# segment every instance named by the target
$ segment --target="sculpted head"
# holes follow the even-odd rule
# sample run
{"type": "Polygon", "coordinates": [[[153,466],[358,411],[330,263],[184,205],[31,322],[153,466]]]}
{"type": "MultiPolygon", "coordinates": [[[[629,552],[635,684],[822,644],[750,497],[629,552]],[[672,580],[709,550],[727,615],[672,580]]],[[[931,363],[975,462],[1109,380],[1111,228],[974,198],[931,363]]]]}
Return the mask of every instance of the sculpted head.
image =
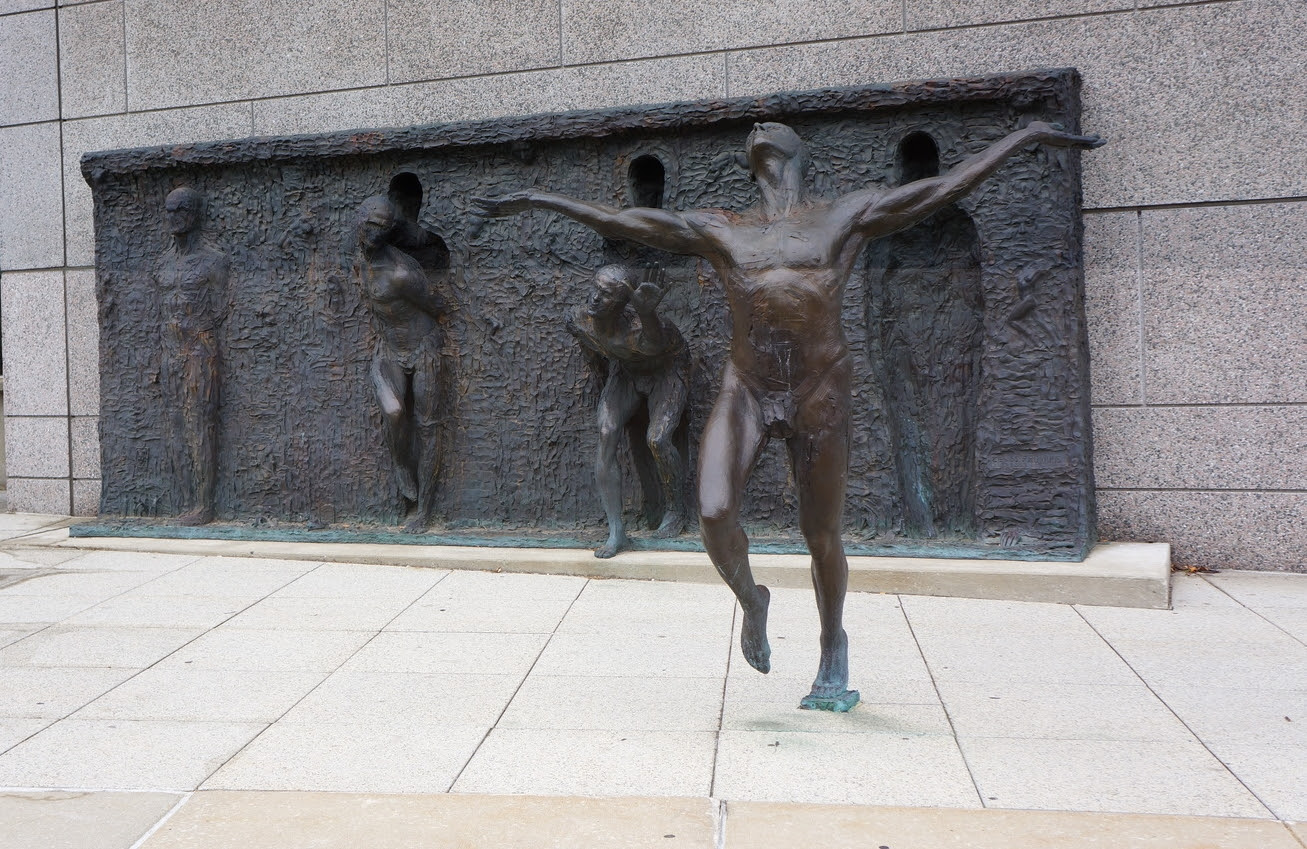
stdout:
{"type": "Polygon", "coordinates": [[[778,183],[784,173],[792,172],[800,178],[806,168],[808,159],[806,147],[795,131],[787,125],[774,122],[755,123],[746,141],[745,152],[749,169],[755,179],[766,179],[778,183]]]}
{"type": "Polygon", "coordinates": [[[198,191],[186,186],[175,189],[167,195],[164,206],[166,227],[172,235],[182,235],[192,232],[198,228],[202,220],[204,209],[204,198],[198,191]]]}
{"type": "Polygon", "coordinates": [[[374,250],[384,244],[394,228],[398,217],[398,211],[393,201],[383,194],[367,198],[360,206],[357,213],[355,226],[359,245],[367,249],[374,250]]]}
{"type": "Polygon", "coordinates": [[[620,312],[626,305],[633,291],[630,271],[625,266],[613,264],[604,266],[596,271],[593,280],[593,288],[588,305],[587,312],[593,316],[610,316],[620,312]]]}

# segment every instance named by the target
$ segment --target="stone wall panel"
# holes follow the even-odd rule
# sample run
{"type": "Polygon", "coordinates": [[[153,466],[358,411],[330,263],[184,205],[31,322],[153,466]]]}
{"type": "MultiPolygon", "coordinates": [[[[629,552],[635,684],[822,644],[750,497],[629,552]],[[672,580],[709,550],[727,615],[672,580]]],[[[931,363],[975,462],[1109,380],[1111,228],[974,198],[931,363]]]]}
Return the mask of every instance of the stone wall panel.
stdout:
{"type": "Polygon", "coordinates": [[[7,272],[0,276],[0,319],[3,325],[5,416],[36,416],[68,415],[64,307],[64,273],[60,271],[34,271],[30,272],[7,272]]]}
{"type": "Polygon", "coordinates": [[[390,82],[402,82],[495,73],[556,65],[560,63],[559,8],[558,0],[517,0],[511,3],[488,3],[483,0],[388,0],[388,42],[390,82]]]}
{"type": "Polygon", "coordinates": [[[1141,402],[1140,293],[1138,275],[1138,217],[1135,212],[1086,215],[1084,240],[1086,289],[1086,312],[1089,336],[1091,373],[1091,397],[1094,404],[1129,404],[1141,402]]]}
{"type": "Polygon", "coordinates": [[[58,515],[67,515],[70,508],[70,482],[68,478],[58,479],[20,478],[10,476],[7,482],[6,496],[9,509],[14,511],[58,515]]]}
{"type": "Polygon", "coordinates": [[[16,127],[0,128],[0,271],[58,267],[64,264],[62,193],[60,189],[60,133],[57,121],[16,127]]]}
{"type": "Polygon", "coordinates": [[[30,477],[67,477],[69,473],[69,421],[67,417],[23,416],[7,416],[5,423],[5,449],[6,471],[9,476],[30,477]]]}
{"type": "Polygon", "coordinates": [[[63,9],[59,12],[60,86],[62,117],[66,119],[108,114],[126,111],[126,57],[123,21],[124,13],[122,0],[112,0],[63,9]]]}
{"type": "Polygon", "coordinates": [[[56,64],[55,12],[48,10],[0,17],[0,125],[49,121],[59,118],[58,79],[56,64]]]}

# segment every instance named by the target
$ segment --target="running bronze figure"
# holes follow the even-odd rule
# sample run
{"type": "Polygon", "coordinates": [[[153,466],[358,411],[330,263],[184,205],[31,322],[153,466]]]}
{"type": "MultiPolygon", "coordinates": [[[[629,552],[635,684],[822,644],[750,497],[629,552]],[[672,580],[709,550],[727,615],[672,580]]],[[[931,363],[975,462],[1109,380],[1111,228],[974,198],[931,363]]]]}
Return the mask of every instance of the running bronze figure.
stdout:
{"type": "Polygon", "coordinates": [[[719,393],[702,438],[698,487],[702,537],[710,558],[739,601],[744,614],[740,644],[747,662],[765,674],[771,667],[766,629],[769,591],[754,581],[749,564],[747,538],[739,522],[740,499],[755,462],[770,437],[785,439],[798,492],[800,529],[808,545],[821,624],[821,658],[815,682],[800,707],[844,711],[858,702],[858,692],[848,690],[848,645],[842,619],[848,574],[840,532],[848,468],[851,362],[841,322],[843,289],[866,243],[916,224],[975,189],[1010,157],[1034,144],[1087,148],[1102,145],[1100,137],[1073,134],[1039,121],[1003,138],[942,176],[918,180],[892,190],[865,189],[832,199],[809,197],[805,181],[806,149],[790,127],[770,122],[755,125],[746,142],[746,158],[761,195],[758,205],[742,213],[713,209],[679,212],[653,208],[614,208],[533,189],[475,201],[483,215],[499,217],[537,208],[561,213],[612,239],[626,239],[677,254],[700,256],[713,266],[721,280],[732,312],[732,342],[719,393]]]}

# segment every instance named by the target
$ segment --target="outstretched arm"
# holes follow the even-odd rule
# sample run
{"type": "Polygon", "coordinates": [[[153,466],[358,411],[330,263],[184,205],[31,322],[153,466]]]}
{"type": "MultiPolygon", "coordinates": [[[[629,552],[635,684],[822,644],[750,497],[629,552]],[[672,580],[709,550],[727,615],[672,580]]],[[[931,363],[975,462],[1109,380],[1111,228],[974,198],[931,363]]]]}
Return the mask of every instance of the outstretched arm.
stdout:
{"type": "Polygon", "coordinates": [[[1010,134],[979,153],[968,158],[944,175],[915,181],[873,199],[869,197],[861,211],[855,228],[868,238],[876,238],[910,226],[970,193],[1011,157],[1032,144],[1040,143],[1058,147],[1094,148],[1106,143],[1099,136],[1071,134],[1045,122],[1033,122],[1026,127],[1010,134]]]}
{"type": "Polygon", "coordinates": [[[709,243],[684,214],[651,208],[638,208],[619,209],[551,193],[527,190],[496,198],[472,197],[473,204],[487,217],[502,217],[533,209],[541,209],[560,213],[589,227],[607,238],[625,239],[674,253],[703,256],[710,248],[709,243]]]}

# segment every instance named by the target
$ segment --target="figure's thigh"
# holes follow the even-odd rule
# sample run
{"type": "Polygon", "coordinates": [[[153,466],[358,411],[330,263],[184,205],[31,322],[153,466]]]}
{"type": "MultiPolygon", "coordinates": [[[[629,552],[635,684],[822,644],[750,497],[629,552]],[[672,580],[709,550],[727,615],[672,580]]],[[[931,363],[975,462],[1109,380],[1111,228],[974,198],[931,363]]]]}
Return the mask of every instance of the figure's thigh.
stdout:
{"type": "Polygon", "coordinates": [[[767,440],[757,402],[729,364],[723,376],[722,386],[704,430],[699,453],[699,502],[701,515],[710,519],[733,517],[738,513],[741,494],[767,440]]]}
{"type": "Polygon", "coordinates": [[[379,353],[374,356],[370,371],[370,375],[375,393],[384,414],[388,416],[403,414],[407,383],[407,375],[398,363],[383,353],[379,353]]]}
{"type": "Polygon", "coordinates": [[[800,401],[796,417],[797,434],[786,442],[798,491],[801,529],[806,536],[817,534],[840,534],[847,481],[849,457],[851,401],[847,376],[842,370],[828,375],[818,390],[800,401]]]}
{"type": "Polygon", "coordinates": [[[610,367],[608,378],[601,393],[598,409],[598,421],[601,438],[613,438],[620,434],[622,427],[631,419],[639,405],[641,398],[629,376],[619,368],[610,367]]]}
{"type": "Polygon", "coordinates": [[[434,422],[438,411],[440,396],[440,371],[441,365],[438,351],[429,351],[417,359],[411,377],[412,382],[414,411],[419,421],[425,424],[434,422]]]}
{"type": "Polygon", "coordinates": [[[648,438],[650,442],[661,442],[670,436],[680,422],[686,406],[688,395],[688,389],[685,382],[679,374],[673,372],[662,376],[654,385],[648,397],[650,416],[648,438]]]}

